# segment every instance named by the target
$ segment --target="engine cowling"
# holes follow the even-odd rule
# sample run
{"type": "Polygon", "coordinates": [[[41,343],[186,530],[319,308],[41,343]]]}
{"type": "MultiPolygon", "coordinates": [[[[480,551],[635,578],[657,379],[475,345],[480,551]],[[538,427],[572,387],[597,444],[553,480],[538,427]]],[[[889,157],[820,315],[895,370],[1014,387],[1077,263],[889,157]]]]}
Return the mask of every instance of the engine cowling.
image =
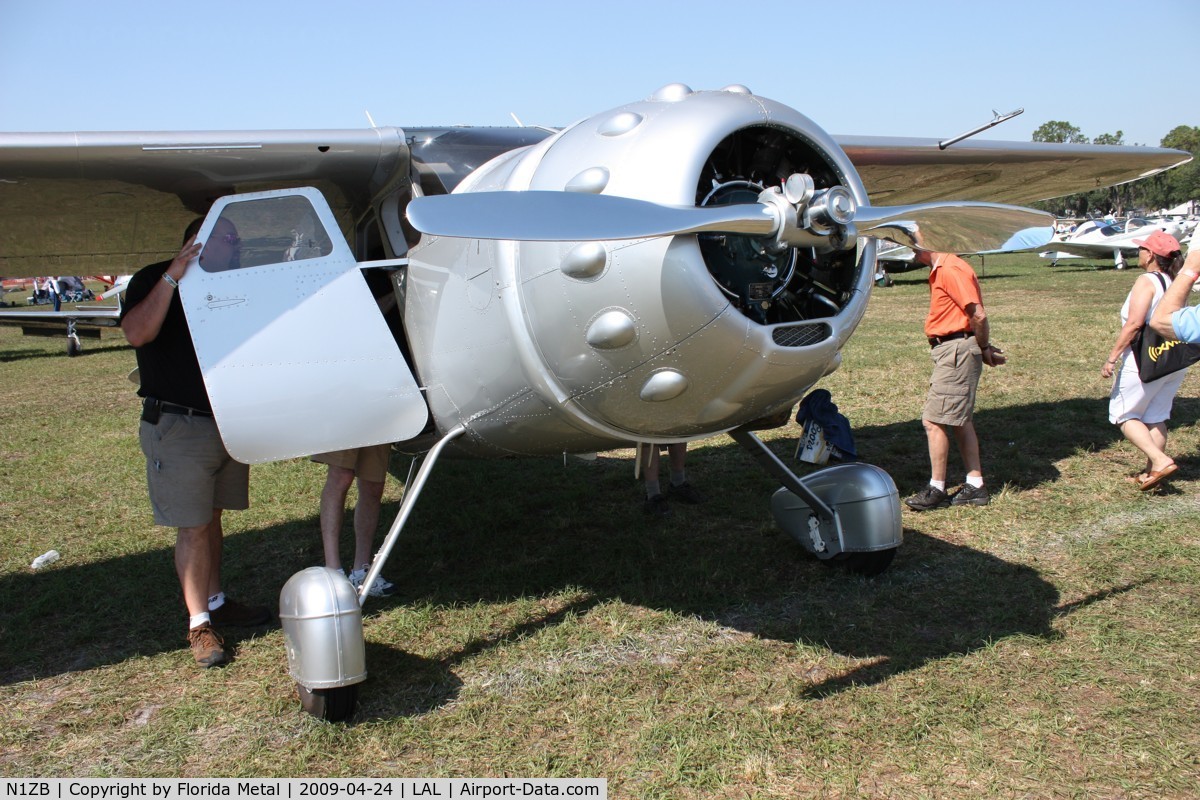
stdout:
{"type": "MultiPolygon", "coordinates": [[[[526,242],[426,237],[411,255],[407,314],[417,367],[439,425],[464,423],[476,447],[501,452],[552,452],[596,449],[631,440],[670,441],[712,435],[790,406],[839,362],[839,351],[863,315],[874,272],[874,240],[831,246],[788,247],[755,236],[706,233],[626,241],[526,242]]],[[[751,203],[797,173],[810,176],[815,192],[841,186],[861,205],[868,199],[852,164],[833,140],[804,115],[738,87],[699,93],[674,83],[645,100],[590,117],[531,147],[507,153],[475,171],[455,191],[558,191],[616,195],[675,207],[751,203]]]]}

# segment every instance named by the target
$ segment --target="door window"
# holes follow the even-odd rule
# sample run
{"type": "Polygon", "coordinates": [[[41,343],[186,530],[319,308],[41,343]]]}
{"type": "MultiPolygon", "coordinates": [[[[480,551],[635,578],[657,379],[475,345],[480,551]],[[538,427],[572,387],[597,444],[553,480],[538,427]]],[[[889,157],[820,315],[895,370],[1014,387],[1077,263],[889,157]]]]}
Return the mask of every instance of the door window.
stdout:
{"type": "Polygon", "coordinates": [[[298,194],[229,203],[222,211],[205,243],[199,262],[206,272],[217,272],[324,257],[333,253],[333,245],[309,199],[298,194]]]}

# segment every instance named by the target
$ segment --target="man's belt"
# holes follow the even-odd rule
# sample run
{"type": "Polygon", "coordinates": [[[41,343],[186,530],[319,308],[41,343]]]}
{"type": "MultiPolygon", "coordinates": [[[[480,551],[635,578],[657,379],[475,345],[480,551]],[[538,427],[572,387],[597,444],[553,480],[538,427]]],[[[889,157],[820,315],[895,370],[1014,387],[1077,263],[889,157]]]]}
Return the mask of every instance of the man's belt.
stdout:
{"type": "Polygon", "coordinates": [[[161,403],[161,413],[185,415],[186,416],[213,417],[212,411],[206,411],[183,406],[166,403],[161,403]]]}
{"type": "Polygon", "coordinates": [[[946,342],[970,337],[974,335],[972,331],[968,330],[953,333],[941,336],[929,337],[928,340],[931,347],[935,347],[946,342]]]}
{"type": "Polygon", "coordinates": [[[213,417],[212,412],[196,409],[190,407],[162,402],[155,398],[143,398],[143,408],[142,419],[155,424],[161,414],[175,414],[187,416],[206,417],[213,417]]]}

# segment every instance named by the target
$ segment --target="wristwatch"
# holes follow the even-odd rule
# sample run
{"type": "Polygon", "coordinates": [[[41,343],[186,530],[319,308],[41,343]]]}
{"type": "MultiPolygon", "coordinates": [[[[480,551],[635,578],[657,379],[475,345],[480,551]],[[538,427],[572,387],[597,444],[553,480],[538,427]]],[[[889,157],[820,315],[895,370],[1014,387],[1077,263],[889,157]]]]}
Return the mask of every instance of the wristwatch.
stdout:
{"type": "Polygon", "coordinates": [[[179,282],[167,273],[163,273],[162,279],[172,287],[177,290],[179,286],[179,282]]]}

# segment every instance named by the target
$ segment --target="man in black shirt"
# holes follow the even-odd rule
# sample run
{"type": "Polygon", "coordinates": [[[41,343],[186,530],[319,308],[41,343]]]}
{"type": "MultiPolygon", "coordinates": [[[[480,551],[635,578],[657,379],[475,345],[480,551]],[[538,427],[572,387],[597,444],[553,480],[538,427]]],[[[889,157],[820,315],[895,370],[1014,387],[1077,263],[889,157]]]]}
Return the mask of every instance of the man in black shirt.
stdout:
{"type": "Polygon", "coordinates": [[[217,270],[236,266],[239,240],[231,222],[221,219],[202,251],[194,236],[203,220],[195,220],[186,232],[184,246],[174,259],[145,267],[130,279],[121,320],[122,330],[137,354],[143,410],[139,436],[147,462],[147,481],[156,524],[178,528],[174,560],[190,618],[188,638],[195,660],[204,667],[216,666],[228,660],[217,626],[259,625],[271,620],[266,607],[250,607],[226,597],[221,589],[220,572],[223,530],[220,518],[224,509],[242,510],[248,507],[248,466],[233,460],[225,449],[216,426],[177,288],[191,261],[199,256],[207,268],[211,260],[217,270]]]}

